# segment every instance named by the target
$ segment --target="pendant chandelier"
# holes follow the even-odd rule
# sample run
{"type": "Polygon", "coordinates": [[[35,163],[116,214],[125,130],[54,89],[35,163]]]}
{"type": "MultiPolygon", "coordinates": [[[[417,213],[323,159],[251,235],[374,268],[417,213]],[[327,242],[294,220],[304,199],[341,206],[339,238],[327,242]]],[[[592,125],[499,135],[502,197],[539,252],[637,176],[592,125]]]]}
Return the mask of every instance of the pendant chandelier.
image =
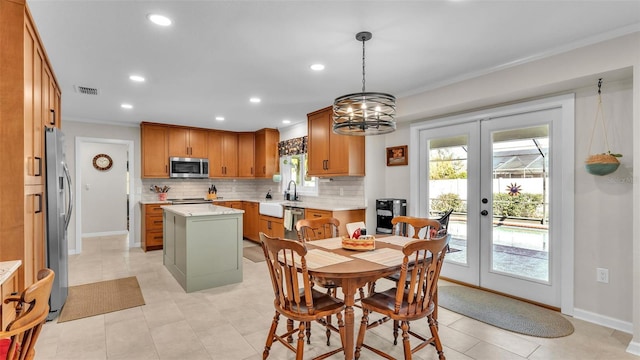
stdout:
{"type": "Polygon", "coordinates": [[[333,107],[333,132],[337,134],[362,136],[369,135],[377,135],[389,133],[395,131],[396,127],[395,118],[396,104],[396,100],[394,96],[386,93],[370,92],[365,92],[365,42],[372,38],[371,32],[359,32],[355,39],[362,42],[362,92],[344,95],[335,99],[333,107]]]}

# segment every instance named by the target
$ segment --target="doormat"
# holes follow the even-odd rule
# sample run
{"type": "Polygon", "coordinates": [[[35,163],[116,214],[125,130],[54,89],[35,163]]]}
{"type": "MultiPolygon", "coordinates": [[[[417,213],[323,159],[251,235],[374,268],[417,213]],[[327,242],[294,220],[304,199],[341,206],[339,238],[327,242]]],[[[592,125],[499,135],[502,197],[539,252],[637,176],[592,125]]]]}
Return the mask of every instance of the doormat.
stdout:
{"type": "Polygon", "coordinates": [[[145,303],[137,278],[131,277],[105,281],[69,287],[68,296],[65,304],[58,319],[58,323],[75,320],[144,305],[145,303]]]}
{"type": "Polygon", "coordinates": [[[243,248],[243,256],[248,259],[255,263],[261,262],[265,261],[264,254],[263,250],[261,246],[248,246],[243,248]]]}
{"type": "Polygon", "coordinates": [[[438,305],[449,310],[500,328],[518,333],[537,337],[552,338],[567,336],[574,332],[574,326],[559,313],[545,308],[493,293],[464,286],[439,286],[438,291],[438,305]]]}

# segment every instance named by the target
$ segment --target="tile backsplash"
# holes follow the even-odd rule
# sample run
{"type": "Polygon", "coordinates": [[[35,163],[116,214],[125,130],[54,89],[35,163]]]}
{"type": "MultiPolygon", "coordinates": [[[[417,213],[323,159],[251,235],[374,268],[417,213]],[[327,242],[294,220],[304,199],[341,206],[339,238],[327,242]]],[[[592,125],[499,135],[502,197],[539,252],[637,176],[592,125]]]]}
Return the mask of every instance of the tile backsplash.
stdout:
{"type": "MultiPolygon", "coordinates": [[[[274,199],[283,199],[282,183],[276,183],[269,179],[160,179],[142,179],[142,186],[141,201],[152,201],[157,200],[157,194],[149,189],[155,186],[162,187],[167,186],[171,188],[168,193],[168,199],[181,198],[204,198],[210,185],[215,185],[218,196],[223,199],[252,199],[259,200],[264,199],[269,189],[274,199]]],[[[364,206],[364,177],[341,177],[328,180],[320,180],[319,185],[319,196],[301,195],[299,199],[321,204],[333,204],[337,203],[359,206],[364,206]]]]}

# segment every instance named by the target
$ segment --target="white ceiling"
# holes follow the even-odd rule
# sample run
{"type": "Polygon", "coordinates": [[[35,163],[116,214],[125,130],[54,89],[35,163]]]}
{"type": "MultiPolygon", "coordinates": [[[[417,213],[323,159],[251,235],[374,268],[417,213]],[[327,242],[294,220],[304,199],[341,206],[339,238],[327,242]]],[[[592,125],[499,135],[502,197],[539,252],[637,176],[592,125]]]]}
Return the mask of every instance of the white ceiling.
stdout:
{"type": "Polygon", "coordinates": [[[294,123],[306,121],[306,113],[331,105],[336,96],[360,91],[362,84],[362,46],[354,37],[357,32],[365,30],[373,33],[373,39],[366,43],[366,91],[387,92],[401,97],[473,76],[628,33],[640,30],[640,1],[481,1],[477,0],[443,1],[77,1],[29,0],[28,3],[63,93],[62,120],[131,124],[147,121],[240,131],[251,131],[266,127],[284,127],[282,120],[287,119],[294,123]],[[173,19],[173,26],[161,28],[145,19],[149,13],[161,13],[173,19]],[[98,96],[75,93],[74,85],[99,88],[98,96]],[[146,83],[133,83],[127,77],[132,74],[144,75],[146,83]],[[323,72],[312,72],[308,66],[318,62],[327,66],[323,72]],[[261,104],[248,103],[251,96],[261,97],[261,104]],[[120,103],[131,103],[135,108],[125,111],[120,103]],[[225,116],[225,122],[214,121],[214,116],[225,116]]]}

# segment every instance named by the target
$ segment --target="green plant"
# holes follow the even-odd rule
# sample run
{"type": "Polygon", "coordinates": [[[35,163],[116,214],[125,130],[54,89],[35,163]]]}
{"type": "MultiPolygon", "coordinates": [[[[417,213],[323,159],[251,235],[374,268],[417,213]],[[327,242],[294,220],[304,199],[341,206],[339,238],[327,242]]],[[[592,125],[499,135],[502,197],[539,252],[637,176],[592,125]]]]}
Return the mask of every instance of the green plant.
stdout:
{"type": "Polygon", "coordinates": [[[541,194],[521,193],[516,196],[512,196],[507,193],[493,193],[493,212],[494,216],[517,217],[539,218],[541,215],[538,210],[542,204],[543,199],[541,194]]]}
{"type": "Polygon", "coordinates": [[[466,212],[466,205],[460,198],[458,194],[452,193],[445,193],[440,195],[435,199],[432,200],[431,207],[431,211],[445,212],[452,208],[454,212],[466,212]]]}

